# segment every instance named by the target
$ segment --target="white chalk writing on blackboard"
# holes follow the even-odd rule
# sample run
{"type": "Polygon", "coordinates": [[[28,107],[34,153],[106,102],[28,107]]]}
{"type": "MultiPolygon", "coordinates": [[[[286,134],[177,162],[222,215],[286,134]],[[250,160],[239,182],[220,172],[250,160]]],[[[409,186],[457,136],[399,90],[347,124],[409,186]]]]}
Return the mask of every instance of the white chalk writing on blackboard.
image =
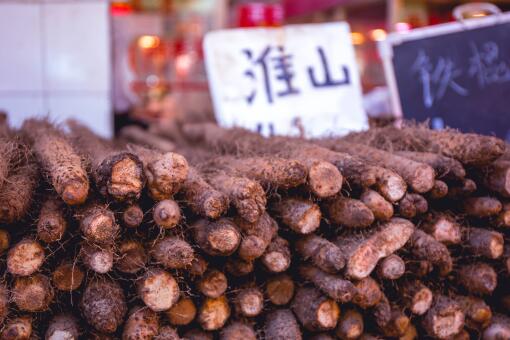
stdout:
{"type": "Polygon", "coordinates": [[[422,86],[423,102],[426,108],[431,108],[435,101],[442,99],[449,89],[459,95],[466,96],[469,94],[468,90],[456,82],[456,78],[462,76],[462,70],[456,67],[456,66],[452,59],[443,57],[438,58],[437,62],[434,64],[424,50],[420,50],[416,59],[412,67],[413,71],[418,74],[422,86]]]}
{"type": "Polygon", "coordinates": [[[470,46],[472,51],[472,56],[470,60],[469,76],[477,77],[479,86],[483,88],[491,84],[509,82],[510,80],[510,62],[505,61],[500,59],[499,47],[497,43],[492,41],[488,41],[480,45],[471,42],[470,46]]]}

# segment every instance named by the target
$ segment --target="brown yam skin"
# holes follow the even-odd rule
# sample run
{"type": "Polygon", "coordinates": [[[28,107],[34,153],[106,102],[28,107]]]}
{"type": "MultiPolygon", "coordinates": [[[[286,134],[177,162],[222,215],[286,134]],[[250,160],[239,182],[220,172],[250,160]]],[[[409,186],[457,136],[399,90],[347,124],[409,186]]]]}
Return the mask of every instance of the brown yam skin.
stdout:
{"type": "Polygon", "coordinates": [[[235,277],[241,277],[249,274],[253,272],[255,268],[254,265],[254,261],[247,261],[237,257],[231,257],[233,256],[229,257],[228,258],[225,267],[226,271],[231,275],[235,277]]]}
{"type": "Polygon", "coordinates": [[[194,257],[189,268],[189,272],[192,277],[199,277],[203,275],[206,271],[208,267],[208,262],[199,254],[195,253],[194,257]]]}
{"type": "Polygon", "coordinates": [[[498,193],[505,197],[510,197],[510,160],[497,160],[490,164],[487,170],[484,174],[484,183],[488,189],[498,193]]]}
{"type": "Polygon", "coordinates": [[[170,199],[166,199],[159,202],[154,206],[153,217],[155,223],[160,227],[164,229],[171,229],[178,225],[182,218],[180,209],[178,203],[170,199]]]}
{"type": "Polygon", "coordinates": [[[34,162],[33,163],[30,158],[28,161],[17,167],[11,170],[0,191],[0,222],[9,224],[21,220],[27,213],[31,205],[38,182],[38,170],[34,162]]]}
{"type": "Polygon", "coordinates": [[[284,225],[288,226],[293,231],[300,234],[308,234],[316,230],[320,226],[321,216],[320,207],[309,200],[298,198],[285,198],[275,204],[274,209],[276,213],[281,219],[284,225]]]}
{"type": "Polygon", "coordinates": [[[431,236],[420,230],[416,229],[409,240],[409,247],[415,259],[428,261],[439,268],[440,275],[444,276],[451,272],[453,265],[453,261],[449,252],[445,245],[437,241],[431,236]]]}
{"type": "Polygon", "coordinates": [[[56,268],[52,274],[52,282],[54,287],[59,290],[64,291],[72,291],[78,289],[81,285],[84,278],[84,273],[81,269],[76,263],[68,262],[64,262],[56,268]]]}
{"type": "Polygon", "coordinates": [[[271,303],[278,306],[282,306],[288,304],[291,300],[294,295],[295,285],[293,279],[289,276],[285,274],[280,274],[273,277],[269,278],[266,285],[265,291],[268,298],[271,303]]]}
{"type": "Polygon", "coordinates": [[[466,318],[466,326],[476,329],[484,328],[488,326],[492,318],[492,312],[491,308],[487,305],[483,299],[477,297],[471,296],[463,296],[457,295],[452,298],[458,303],[465,314],[466,318]]]}
{"type": "Polygon", "coordinates": [[[271,272],[276,273],[280,273],[287,270],[291,263],[291,255],[288,241],[278,236],[272,240],[272,241],[267,248],[265,253],[261,256],[261,261],[265,268],[271,272]]]}
{"type": "Polygon", "coordinates": [[[404,260],[398,255],[392,254],[385,258],[380,261],[377,266],[376,271],[379,278],[389,280],[395,280],[403,276],[406,268],[404,260]]]}
{"type": "Polygon", "coordinates": [[[80,257],[84,265],[89,269],[97,273],[104,274],[108,272],[112,269],[114,260],[114,255],[113,250],[110,246],[106,246],[101,247],[84,242],[80,250],[80,257]]]}
{"type": "Polygon", "coordinates": [[[138,294],[148,308],[156,312],[165,311],[169,309],[178,301],[180,294],[179,286],[173,276],[169,273],[158,268],[154,268],[148,270],[141,279],[140,278],[137,284],[138,288],[138,294]]]}
{"type": "Polygon", "coordinates": [[[467,197],[474,193],[477,189],[477,184],[472,179],[466,178],[465,179],[461,181],[460,185],[456,186],[450,186],[448,192],[447,197],[451,199],[458,199],[467,197]]]}
{"type": "Polygon", "coordinates": [[[456,244],[460,244],[462,240],[462,235],[460,226],[454,219],[454,218],[446,214],[438,213],[434,213],[427,216],[424,221],[420,226],[420,228],[430,235],[439,242],[440,242],[446,245],[456,244]]]}
{"type": "Polygon", "coordinates": [[[120,136],[136,144],[143,145],[165,152],[170,152],[175,150],[176,148],[175,144],[164,138],[160,137],[155,134],[148,131],[136,125],[128,125],[130,126],[123,127],[120,131],[120,136]]]}
{"type": "Polygon", "coordinates": [[[24,316],[15,318],[8,321],[1,331],[0,336],[1,340],[30,340],[32,333],[32,318],[29,316],[24,316]]]}
{"type": "Polygon", "coordinates": [[[508,316],[501,314],[495,314],[492,319],[491,323],[483,332],[483,340],[491,340],[510,339],[510,319],[508,316]]]}
{"type": "Polygon", "coordinates": [[[503,206],[503,208],[497,218],[497,224],[499,227],[508,228],[510,227],[510,202],[506,202],[503,206]]]}
{"type": "Polygon", "coordinates": [[[235,176],[224,172],[215,172],[217,173],[205,175],[209,183],[216,189],[226,195],[235,207],[240,216],[247,221],[253,223],[257,221],[264,212],[267,203],[265,191],[259,183],[248,178],[235,176]]]}
{"type": "Polygon", "coordinates": [[[414,160],[414,161],[427,164],[433,168],[434,168],[438,178],[444,178],[442,177],[457,179],[462,179],[466,176],[466,172],[462,164],[462,163],[453,158],[447,157],[440,154],[427,152],[399,151],[396,152],[396,154],[403,157],[414,160]]]}
{"type": "Polygon", "coordinates": [[[242,218],[236,218],[235,222],[244,235],[238,250],[238,254],[240,258],[246,261],[251,261],[262,256],[274,237],[276,236],[278,229],[277,223],[267,213],[263,213],[257,222],[253,223],[249,223],[242,218]]]}
{"type": "Polygon", "coordinates": [[[382,298],[383,294],[379,285],[375,280],[370,277],[365,278],[356,282],[355,285],[356,292],[353,298],[353,303],[364,309],[366,309],[377,305],[382,298]]]}
{"type": "Polygon", "coordinates": [[[145,148],[139,145],[128,145],[128,149],[139,157],[143,164],[144,168],[144,172],[147,179],[147,187],[150,195],[154,200],[159,201],[172,198],[180,189],[183,183],[186,179],[188,175],[189,167],[187,160],[182,156],[176,153],[170,152],[163,153],[158,151],[145,148]]]}
{"type": "Polygon", "coordinates": [[[20,241],[10,249],[7,255],[7,268],[8,272],[14,275],[27,276],[36,272],[43,264],[45,260],[45,255],[44,248],[36,241],[28,238],[20,241]]]}
{"type": "Polygon", "coordinates": [[[118,257],[115,264],[116,269],[124,273],[132,274],[136,273],[145,267],[148,261],[148,256],[146,251],[144,247],[140,242],[133,240],[123,240],[118,246],[118,257]]]}
{"type": "Polygon", "coordinates": [[[64,215],[64,208],[62,202],[55,197],[48,196],[43,203],[37,223],[37,235],[39,239],[46,243],[52,243],[61,240],[67,228],[67,222],[64,215]]]}
{"type": "Polygon", "coordinates": [[[311,260],[312,263],[320,269],[329,273],[335,273],[341,270],[345,265],[344,252],[333,243],[322,237],[312,234],[299,239],[295,244],[295,250],[302,256],[304,260],[311,260]]]}
{"type": "Polygon", "coordinates": [[[217,298],[206,298],[203,303],[200,307],[198,315],[198,321],[202,328],[207,331],[211,331],[220,329],[223,327],[230,316],[230,308],[227,300],[225,296],[221,296],[217,298]]]}
{"type": "Polygon", "coordinates": [[[122,220],[124,225],[129,228],[136,228],[140,226],[143,221],[144,213],[143,211],[138,204],[131,204],[123,211],[122,216],[122,220]]]}
{"type": "Polygon", "coordinates": [[[125,340],[144,340],[142,339],[150,340],[154,338],[159,332],[159,318],[157,314],[149,309],[141,307],[135,307],[130,313],[125,323],[123,330],[122,339],[125,340]]]}
{"type": "Polygon", "coordinates": [[[160,328],[157,336],[152,339],[156,340],[182,340],[184,339],[180,337],[175,329],[169,326],[164,326],[160,328]]]}
{"type": "Polygon", "coordinates": [[[253,328],[249,325],[245,323],[241,322],[234,322],[229,325],[223,328],[220,334],[220,340],[257,340],[257,336],[253,328]]]}
{"type": "Polygon", "coordinates": [[[153,246],[150,252],[152,258],[158,263],[162,264],[165,268],[172,269],[182,269],[190,266],[194,258],[194,251],[191,245],[184,240],[178,238],[176,237],[168,236],[157,241],[153,246]]]}
{"type": "Polygon", "coordinates": [[[430,198],[436,200],[446,197],[448,194],[448,184],[442,180],[438,180],[436,179],[434,183],[434,187],[430,190],[429,195],[430,198]]]}
{"type": "Polygon", "coordinates": [[[423,319],[423,326],[429,335],[441,339],[446,339],[459,333],[464,326],[465,316],[458,304],[452,299],[442,295],[436,295],[432,306],[423,319]]]}
{"type": "Polygon", "coordinates": [[[6,230],[0,229],[0,255],[4,253],[9,249],[11,240],[9,233],[6,230]]]}
{"type": "Polygon", "coordinates": [[[344,279],[340,276],[329,274],[313,266],[307,265],[302,265],[299,269],[300,276],[304,279],[311,282],[319,289],[336,301],[340,303],[346,303],[351,301],[357,293],[356,287],[349,281],[344,279]]]}
{"type": "Polygon", "coordinates": [[[87,173],[83,161],[71,144],[61,131],[57,130],[52,124],[44,120],[30,119],[24,122],[22,129],[26,136],[30,139],[33,150],[44,172],[48,177],[55,190],[65,203],[69,205],[78,205],[84,203],[88,195],[89,187],[89,182],[87,173]]]}
{"type": "Polygon", "coordinates": [[[478,295],[491,295],[497,285],[497,274],[493,267],[485,263],[479,262],[461,266],[458,272],[459,283],[467,289],[470,293],[478,295]]]}
{"type": "Polygon", "coordinates": [[[207,271],[204,275],[199,281],[197,285],[198,290],[205,296],[212,298],[217,298],[224,294],[228,287],[228,281],[226,276],[219,270],[214,269],[207,271]]]}
{"type": "Polygon", "coordinates": [[[235,223],[230,219],[226,218],[222,218],[216,221],[208,221],[203,219],[198,221],[191,226],[195,242],[199,245],[201,250],[212,256],[228,256],[234,253],[240,244],[241,239],[241,235],[235,223]]]}
{"type": "Polygon", "coordinates": [[[356,310],[351,308],[341,313],[335,333],[338,338],[342,340],[349,340],[356,339],[361,336],[364,330],[364,324],[363,315],[356,310]]]}
{"type": "Polygon", "coordinates": [[[335,301],[325,296],[318,290],[314,288],[304,287],[298,289],[291,307],[297,318],[304,328],[311,331],[321,331],[330,330],[335,328],[340,314],[340,309],[335,301]]]}
{"type": "Polygon", "coordinates": [[[407,243],[414,231],[414,225],[409,221],[399,218],[394,218],[377,228],[373,230],[371,235],[365,238],[361,238],[357,236],[344,236],[337,238],[335,244],[345,252],[347,260],[346,271],[346,275],[355,279],[361,279],[367,277],[375,268],[379,260],[391,254],[401,248],[407,243]]]}
{"type": "Polygon", "coordinates": [[[259,288],[253,287],[245,288],[238,291],[236,295],[234,300],[235,308],[237,314],[246,317],[254,317],[258,315],[262,312],[264,305],[264,297],[262,292],[259,288]]]}
{"type": "Polygon", "coordinates": [[[35,312],[43,311],[47,310],[54,297],[54,291],[49,278],[41,274],[37,274],[27,277],[17,277],[12,288],[12,300],[21,311],[35,312]]]}
{"type": "Polygon", "coordinates": [[[406,305],[412,313],[418,315],[422,315],[426,313],[431,306],[433,299],[433,295],[432,291],[421,282],[417,280],[413,280],[405,283],[402,289],[402,292],[406,305]]]}
{"type": "Polygon", "coordinates": [[[89,242],[103,245],[108,245],[114,243],[119,233],[119,227],[115,221],[115,217],[112,211],[102,204],[91,203],[78,211],[74,216],[80,221],[80,229],[84,236],[89,242]]]}
{"type": "Polygon", "coordinates": [[[7,317],[9,313],[9,292],[6,286],[2,283],[0,283],[0,324],[3,324],[7,317]]]}
{"type": "Polygon", "coordinates": [[[373,212],[365,204],[358,200],[344,197],[337,197],[327,202],[325,207],[326,209],[327,215],[331,222],[337,225],[341,225],[352,228],[361,228],[370,226],[374,221],[375,218],[373,212]]]}
{"type": "Polygon", "coordinates": [[[109,334],[115,332],[122,323],[127,310],[126,302],[123,289],[114,281],[102,277],[89,281],[82,295],[81,304],[82,314],[86,321],[98,331],[109,334]]]}
{"type": "Polygon", "coordinates": [[[165,312],[167,318],[170,323],[175,326],[182,326],[190,324],[194,320],[197,313],[196,307],[192,299],[188,297],[182,296],[171,308],[165,312]]]}
{"type": "Polygon", "coordinates": [[[464,237],[468,247],[471,252],[476,255],[483,256],[490,259],[496,259],[502,256],[504,251],[504,243],[503,234],[493,231],[485,229],[477,228],[469,228],[464,231],[465,236],[464,237]]]}
{"type": "Polygon", "coordinates": [[[303,340],[299,325],[296,319],[291,311],[287,309],[280,309],[269,313],[266,318],[265,327],[265,340],[303,340]]]}
{"type": "Polygon", "coordinates": [[[78,340],[80,332],[79,331],[79,327],[77,321],[73,316],[65,314],[59,314],[53,318],[50,322],[49,326],[45,334],[45,339],[50,340],[60,340],[64,339],[69,340],[78,340]]]}
{"type": "Polygon", "coordinates": [[[482,218],[497,215],[502,209],[502,205],[500,201],[495,198],[489,197],[472,197],[465,199],[463,205],[465,213],[470,216],[482,218]]]}
{"type": "Polygon", "coordinates": [[[193,167],[189,168],[188,176],[183,184],[182,189],[186,201],[194,213],[212,219],[216,219],[226,212],[229,204],[227,196],[221,192],[218,191],[205,181],[199,171],[193,167]]]}
{"type": "Polygon", "coordinates": [[[366,205],[372,212],[376,220],[382,221],[386,221],[390,219],[394,214],[394,210],[393,205],[389,202],[381,195],[377,192],[373,190],[369,189],[364,189],[360,197],[360,201],[366,205]]]}

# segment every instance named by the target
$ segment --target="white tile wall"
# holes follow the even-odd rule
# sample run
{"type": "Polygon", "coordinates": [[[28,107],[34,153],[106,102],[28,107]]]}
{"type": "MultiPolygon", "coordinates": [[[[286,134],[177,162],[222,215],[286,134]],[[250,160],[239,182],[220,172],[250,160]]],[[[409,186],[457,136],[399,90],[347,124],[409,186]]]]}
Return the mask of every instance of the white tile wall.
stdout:
{"type": "Polygon", "coordinates": [[[71,117],[81,120],[103,136],[111,136],[113,132],[111,96],[111,71],[109,17],[109,5],[107,1],[78,0],[48,1],[0,2],[0,91],[0,110],[6,110],[12,123],[17,126],[27,117],[35,115],[49,115],[53,119],[60,122],[71,117]]]}

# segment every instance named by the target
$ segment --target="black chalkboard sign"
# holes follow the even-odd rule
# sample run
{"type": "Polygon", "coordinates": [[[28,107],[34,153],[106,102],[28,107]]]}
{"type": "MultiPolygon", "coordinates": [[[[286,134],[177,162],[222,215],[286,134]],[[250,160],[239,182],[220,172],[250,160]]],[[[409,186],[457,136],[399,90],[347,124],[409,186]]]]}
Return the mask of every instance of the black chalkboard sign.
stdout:
{"type": "Polygon", "coordinates": [[[480,19],[474,19],[424,28],[401,34],[392,34],[380,47],[389,84],[392,89],[394,108],[406,118],[421,121],[429,118],[433,126],[439,127],[444,125],[457,128],[466,132],[475,132],[495,135],[510,140],[510,14],[500,14],[480,19]]]}

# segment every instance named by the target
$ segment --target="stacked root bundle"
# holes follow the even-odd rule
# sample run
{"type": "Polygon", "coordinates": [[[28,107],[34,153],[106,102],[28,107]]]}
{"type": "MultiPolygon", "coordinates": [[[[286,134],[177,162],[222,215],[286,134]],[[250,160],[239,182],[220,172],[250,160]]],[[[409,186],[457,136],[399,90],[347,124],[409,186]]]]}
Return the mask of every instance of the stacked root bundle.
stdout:
{"type": "Polygon", "coordinates": [[[0,122],[0,147],[5,151],[0,166],[0,254],[5,258],[0,293],[0,339],[219,339],[223,340],[376,339],[510,339],[510,289],[506,283],[510,274],[510,153],[498,138],[448,131],[431,131],[422,127],[376,129],[339,139],[313,140],[279,137],[266,138],[241,129],[223,129],[211,124],[184,125],[177,135],[160,135],[129,126],[118,140],[105,140],[77,122],[68,122],[68,130],[40,119],[27,120],[20,130],[10,130],[3,116],[0,122]]]}

